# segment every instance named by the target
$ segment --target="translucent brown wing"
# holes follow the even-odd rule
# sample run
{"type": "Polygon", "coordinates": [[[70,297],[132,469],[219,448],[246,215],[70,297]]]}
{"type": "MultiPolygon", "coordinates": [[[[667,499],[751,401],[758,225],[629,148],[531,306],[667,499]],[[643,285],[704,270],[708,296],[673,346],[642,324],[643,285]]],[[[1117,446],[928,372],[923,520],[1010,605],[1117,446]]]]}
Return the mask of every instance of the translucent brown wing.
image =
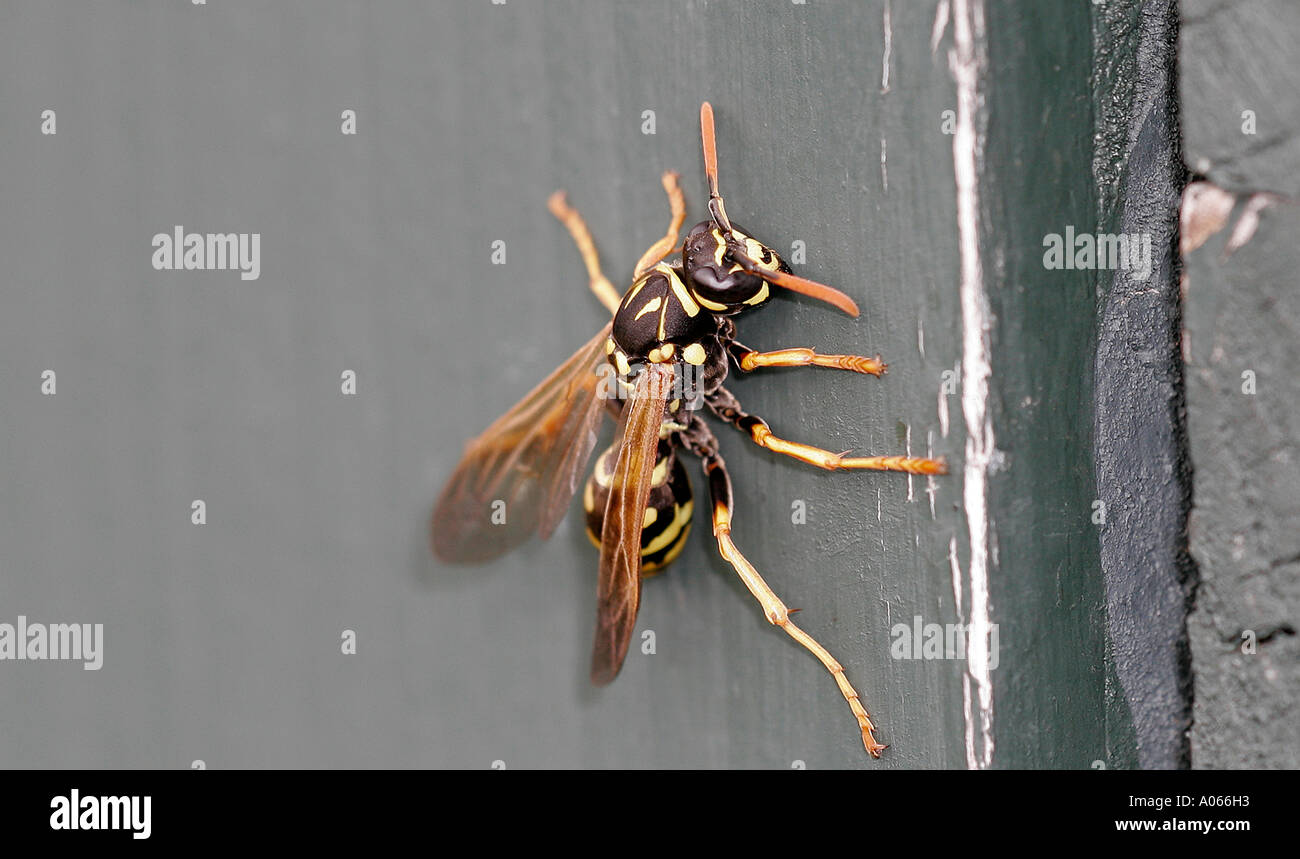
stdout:
{"type": "Polygon", "coordinates": [[[597,624],[592,656],[591,681],[598,685],[609,683],[618,673],[626,655],[638,612],[641,586],[641,556],[643,523],[657,457],[659,434],[674,377],[672,365],[646,364],[637,379],[632,400],[624,408],[621,443],[602,525],[597,624]]]}
{"type": "Polygon", "coordinates": [[[611,329],[608,325],[510,410],[466,445],[464,455],[439,498],[432,519],[432,544],[437,557],[449,562],[471,563],[489,560],[507,552],[535,533],[545,539],[554,531],[584,475],[585,466],[595,444],[602,404],[598,392],[597,366],[606,359],[604,345],[611,329]]]}

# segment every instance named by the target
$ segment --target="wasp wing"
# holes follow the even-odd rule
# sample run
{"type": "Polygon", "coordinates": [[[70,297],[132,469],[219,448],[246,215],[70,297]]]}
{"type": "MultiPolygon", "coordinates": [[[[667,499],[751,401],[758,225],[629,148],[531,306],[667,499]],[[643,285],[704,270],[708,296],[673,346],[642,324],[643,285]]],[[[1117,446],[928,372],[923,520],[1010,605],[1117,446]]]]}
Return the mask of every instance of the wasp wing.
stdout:
{"type": "Polygon", "coordinates": [[[534,532],[547,539],[563,516],[582,476],[595,443],[601,408],[597,368],[605,359],[605,343],[611,330],[609,324],[504,415],[466,445],[465,452],[437,502],[432,519],[432,544],[437,557],[449,562],[472,563],[493,559],[522,543],[534,532]]]}
{"type": "Polygon", "coordinates": [[[598,593],[598,612],[590,678],[597,686],[609,683],[618,673],[626,655],[638,611],[641,587],[641,554],[644,519],[657,457],[660,430],[674,378],[672,365],[646,364],[637,379],[632,400],[624,407],[622,441],[614,471],[602,527],[598,593]]]}

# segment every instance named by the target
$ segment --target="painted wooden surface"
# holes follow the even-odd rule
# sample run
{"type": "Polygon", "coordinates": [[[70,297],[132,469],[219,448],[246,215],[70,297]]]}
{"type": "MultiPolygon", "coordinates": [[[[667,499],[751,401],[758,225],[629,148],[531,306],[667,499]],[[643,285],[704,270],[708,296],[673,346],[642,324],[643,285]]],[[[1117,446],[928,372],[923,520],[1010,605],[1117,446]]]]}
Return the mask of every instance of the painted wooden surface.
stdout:
{"type": "Polygon", "coordinates": [[[1086,222],[1093,211],[1088,6],[876,0],[864,3],[393,3],[374,8],[328,3],[8,5],[0,31],[4,161],[0,246],[9,267],[0,336],[6,451],[0,465],[6,615],[105,624],[105,666],[96,673],[54,664],[5,665],[0,762],[7,766],[308,767],[851,767],[1080,766],[1107,759],[1105,643],[1089,455],[1093,305],[1088,277],[1041,268],[1046,225],[1086,222]],[[739,323],[747,345],[884,354],[891,372],[880,380],[821,370],[776,370],[735,382],[734,393],[781,434],[841,451],[947,454],[955,473],[943,479],[821,473],[722,434],[737,496],[736,542],[845,668],[892,746],[879,764],[865,757],[847,708],[818,662],[775,629],[708,543],[705,522],[675,567],[646,585],[638,631],[653,632],[654,654],[635,646],[617,683],[595,692],[585,679],[594,610],[595,556],[573,514],[555,537],[478,570],[437,566],[427,550],[427,516],[464,443],[604,323],[571,243],[544,205],[558,186],[591,221],[609,276],[620,283],[666,221],[659,172],[681,170],[693,219],[705,212],[696,111],[705,98],[717,109],[722,185],[733,218],[782,251],[806,244],[804,274],[847,290],[864,309],[856,321],[809,301],[784,298],[739,323]],[[999,664],[973,685],[966,659],[906,659],[895,625],[969,623],[973,607],[970,535],[987,527],[988,621],[1000,624],[999,664]],[[149,238],[178,224],[194,230],[262,233],[262,276],[152,270],[149,238]],[[978,469],[983,514],[969,504],[965,405],[973,320],[961,302],[963,283],[990,310],[992,456],[978,469]],[[955,163],[973,164],[981,187],[972,244],[962,250],[955,163]],[[952,62],[974,61],[970,107],[960,107],[952,62]],[[953,143],[962,120],[983,137],[979,153],[953,143]],[[963,253],[980,255],[984,276],[963,280],[963,253]],[[58,394],[40,395],[40,373],[58,370],[58,394]],[[45,108],[57,110],[57,135],[38,133],[45,108]],[[207,501],[207,525],[190,524],[192,500],[207,501]],[[358,134],[339,133],[344,109],[357,111],[358,134]],[[357,395],[339,393],[344,370],[357,372],[357,395]],[[343,630],[356,631],[357,654],[340,653],[343,630]],[[991,689],[991,722],[979,715],[981,688],[991,689]]]}
{"type": "Polygon", "coordinates": [[[1102,6],[1094,17],[1093,98],[1097,130],[1093,164],[1097,195],[1097,233],[1150,244],[1145,264],[1112,265],[1097,271],[1098,309],[1094,405],[1094,461],[1098,477],[1095,515],[1106,513],[1098,528],[1106,603],[1107,645],[1107,765],[1177,768],[1187,766],[1191,679],[1186,640],[1186,621],[1196,577],[1185,545],[1192,478],[1186,448],[1185,388],[1178,336],[1180,306],[1175,249],[1177,203],[1186,176],[1180,160],[1175,58],[1177,12],[1171,0],[1139,0],[1102,6]]]}

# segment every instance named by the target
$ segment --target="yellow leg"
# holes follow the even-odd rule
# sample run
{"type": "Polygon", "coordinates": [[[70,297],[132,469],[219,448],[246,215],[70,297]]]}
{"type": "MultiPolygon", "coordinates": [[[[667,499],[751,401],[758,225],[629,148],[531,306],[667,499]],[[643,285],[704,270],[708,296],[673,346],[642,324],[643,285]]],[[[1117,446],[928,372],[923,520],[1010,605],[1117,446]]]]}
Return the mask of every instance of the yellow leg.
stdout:
{"type": "Polygon", "coordinates": [[[754,442],[767,449],[828,470],[846,470],[853,469],[891,471],[923,475],[938,475],[947,474],[947,464],[944,458],[933,459],[903,456],[850,457],[800,443],[786,440],[773,435],[767,425],[759,419],[750,416],[751,426],[742,428],[749,432],[754,442]]]}
{"type": "Polygon", "coordinates": [[[731,538],[730,483],[721,459],[716,454],[706,459],[705,466],[714,503],[713,529],[720,552],[736,571],[753,596],[758,600],[769,622],[781,629],[814,655],[831,674],[858,723],[864,748],[874,757],[879,758],[881,753],[887,746],[878,742],[873,733],[875,728],[856,691],[847,679],[843,667],[826,649],[789,619],[789,609],[771,589],[752,565],[735,546],[731,538]]]}
{"type": "Polygon", "coordinates": [[[674,171],[666,171],[661,178],[662,184],[668,197],[671,211],[670,225],[665,236],[649,248],[638,262],[633,277],[634,283],[644,273],[665,257],[675,246],[685,218],[685,207],[683,195],[678,183],[679,174],[674,171]]]}
{"type": "Polygon", "coordinates": [[[847,370],[879,377],[887,371],[887,366],[878,355],[873,358],[855,355],[826,355],[817,353],[811,348],[798,347],[766,352],[756,352],[738,344],[733,344],[733,351],[742,370],[749,371],[762,367],[789,367],[813,365],[847,370]]]}
{"type": "Polygon", "coordinates": [[[887,745],[877,742],[873,733],[875,728],[856,691],[847,679],[840,663],[814,639],[789,620],[789,611],[748,561],[735,547],[727,531],[716,532],[719,549],[722,555],[736,570],[749,590],[761,604],[767,619],[815,655],[831,674],[859,724],[864,748],[874,757],[878,758],[887,745]]]}
{"type": "Polygon", "coordinates": [[[947,464],[944,458],[935,459],[904,456],[853,457],[804,444],[790,441],[775,436],[766,422],[762,418],[744,412],[735,397],[723,387],[706,398],[707,405],[716,415],[749,435],[754,442],[764,448],[828,470],[874,470],[903,472],[922,475],[941,475],[947,473],[947,464]]]}
{"type": "Polygon", "coordinates": [[[588,271],[590,289],[612,314],[616,312],[621,301],[621,296],[601,271],[598,255],[588,228],[582,216],[566,202],[566,194],[562,191],[555,191],[548,200],[548,207],[552,214],[566,226],[579,250],[588,271]]]}

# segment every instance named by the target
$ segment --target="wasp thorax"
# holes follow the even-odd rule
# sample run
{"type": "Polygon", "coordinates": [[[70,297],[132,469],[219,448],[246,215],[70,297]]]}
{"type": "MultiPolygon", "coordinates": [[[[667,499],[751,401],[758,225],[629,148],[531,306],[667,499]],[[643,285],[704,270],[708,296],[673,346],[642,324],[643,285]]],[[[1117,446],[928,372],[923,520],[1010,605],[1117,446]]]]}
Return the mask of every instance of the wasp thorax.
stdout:
{"type": "Polygon", "coordinates": [[[701,305],[716,313],[733,313],[745,308],[764,304],[770,297],[770,287],[763,278],[746,270],[739,257],[743,255],[752,266],[771,271],[790,272],[789,268],[773,250],[747,235],[733,223],[730,242],[724,233],[711,219],[697,224],[686,237],[683,249],[683,266],[694,296],[701,305]]]}

